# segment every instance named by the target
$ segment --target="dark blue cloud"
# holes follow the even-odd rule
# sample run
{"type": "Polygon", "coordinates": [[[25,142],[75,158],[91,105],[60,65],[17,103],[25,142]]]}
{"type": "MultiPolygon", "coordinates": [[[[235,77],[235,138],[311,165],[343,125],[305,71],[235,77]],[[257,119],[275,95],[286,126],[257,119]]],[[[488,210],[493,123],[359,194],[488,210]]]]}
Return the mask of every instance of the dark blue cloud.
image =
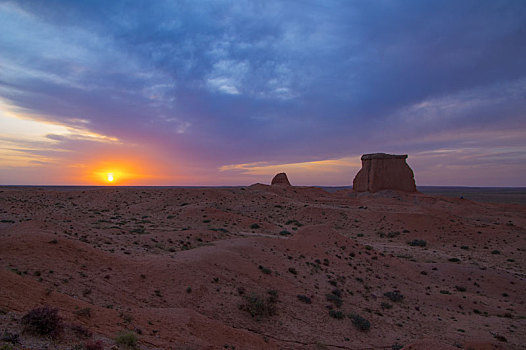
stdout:
{"type": "Polygon", "coordinates": [[[157,144],[163,152],[214,166],[263,160],[289,162],[331,158],[357,154],[382,147],[409,152],[444,147],[446,142],[433,139],[439,133],[488,128],[524,129],[526,68],[526,3],[519,1],[493,1],[330,1],[324,2],[174,1],[62,1],[0,2],[0,20],[3,34],[0,38],[0,96],[19,108],[66,123],[76,119],[88,120],[93,131],[140,143],[157,144]],[[422,136],[434,141],[421,141],[422,136]]]}

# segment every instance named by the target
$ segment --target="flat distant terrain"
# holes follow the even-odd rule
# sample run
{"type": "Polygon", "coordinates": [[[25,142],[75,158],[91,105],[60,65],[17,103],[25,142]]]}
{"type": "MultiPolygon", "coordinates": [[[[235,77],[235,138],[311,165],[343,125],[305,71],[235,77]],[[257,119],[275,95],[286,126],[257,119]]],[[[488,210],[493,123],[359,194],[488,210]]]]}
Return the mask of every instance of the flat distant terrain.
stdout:
{"type": "Polygon", "coordinates": [[[522,187],[452,187],[430,186],[419,186],[418,190],[423,193],[432,195],[436,195],[468,199],[475,201],[495,203],[513,203],[526,205],[526,188],[522,187]]]}
{"type": "Polygon", "coordinates": [[[344,189],[305,187],[269,186],[259,184],[247,187],[220,188],[46,187],[0,187],[0,349],[106,349],[117,348],[158,349],[396,349],[523,349],[526,339],[526,205],[512,203],[524,203],[524,189],[482,189],[419,187],[421,193],[409,194],[387,191],[371,194],[344,189]],[[58,309],[59,324],[53,316],[53,308],[58,309]],[[40,313],[31,310],[45,306],[49,308],[40,313]]]}

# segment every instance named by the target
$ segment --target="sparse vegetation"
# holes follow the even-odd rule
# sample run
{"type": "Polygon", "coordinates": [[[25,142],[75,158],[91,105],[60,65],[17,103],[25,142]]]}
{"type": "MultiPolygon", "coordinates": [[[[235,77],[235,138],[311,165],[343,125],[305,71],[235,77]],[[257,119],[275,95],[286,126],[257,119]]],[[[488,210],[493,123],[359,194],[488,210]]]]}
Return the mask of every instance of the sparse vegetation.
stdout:
{"type": "Polygon", "coordinates": [[[393,291],[392,291],[384,293],[384,295],[392,301],[395,302],[399,302],[403,300],[404,298],[404,296],[397,290],[393,291]]]}
{"type": "Polygon", "coordinates": [[[424,247],[428,244],[427,243],[425,240],[415,239],[407,243],[411,246],[424,247]]]}
{"type": "Polygon", "coordinates": [[[345,314],[341,311],[333,310],[329,310],[329,316],[336,319],[340,320],[345,318],[345,314]]]}
{"type": "Polygon", "coordinates": [[[272,272],[273,271],[261,265],[259,265],[258,268],[262,273],[267,274],[271,274],[272,272]]]}
{"type": "Polygon", "coordinates": [[[138,339],[136,333],[129,331],[123,331],[117,335],[115,339],[115,343],[120,346],[130,349],[134,349],[137,347],[138,339]]]}
{"type": "Polygon", "coordinates": [[[369,330],[371,325],[369,321],[361,316],[357,314],[352,314],[348,316],[352,321],[353,325],[358,329],[362,331],[365,331],[369,330]]]}
{"type": "Polygon", "coordinates": [[[45,306],[44,307],[36,308],[30,311],[22,317],[21,322],[24,332],[40,336],[47,336],[53,338],[59,337],[63,332],[64,327],[62,318],[58,315],[58,309],[45,306]]]}
{"type": "Polygon", "coordinates": [[[92,336],[92,333],[86,328],[81,325],[70,325],[69,327],[70,329],[77,337],[82,338],[88,338],[92,336]]]}
{"type": "Polygon", "coordinates": [[[326,295],[326,300],[333,303],[334,305],[334,306],[338,307],[338,308],[342,306],[343,302],[343,301],[340,296],[333,293],[329,293],[327,294],[326,295]]]}
{"type": "Polygon", "coordinates": [[[259,320],[265,317],[273,316],[276,312],[275,304],[277,301],[277,293],[268,293],[271,294],[267,297],[261,296],[255,293],[250,293],[244,297],[245,301],[240,308],[243,310],[248,312],[253,317],[259,320]]]}

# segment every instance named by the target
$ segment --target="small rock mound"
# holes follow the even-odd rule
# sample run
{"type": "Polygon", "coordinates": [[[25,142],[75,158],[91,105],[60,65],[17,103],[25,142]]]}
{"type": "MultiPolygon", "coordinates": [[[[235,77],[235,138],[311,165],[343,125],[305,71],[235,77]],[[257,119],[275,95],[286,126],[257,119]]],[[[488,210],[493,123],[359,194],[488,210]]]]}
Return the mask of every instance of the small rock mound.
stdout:
{"type": "Polygon", "coordinates": [[[361,157],[362,163],[362,167],[356,176],[353,181],[353,190],[360,192],[375,192],[383,190],[396,190],[408,192],[416,192],[416,187],[413,172],[406,162],[407,155],[399,155],[380,153],[365,154],[361,157]]]}
{"type": "Polygon", "coordinates": [[[287,177],[286,173],[277,173],[279,174],[275,175],[271,182],[271,185],[284,185],[291,186],[291,185],[287,177]]]}

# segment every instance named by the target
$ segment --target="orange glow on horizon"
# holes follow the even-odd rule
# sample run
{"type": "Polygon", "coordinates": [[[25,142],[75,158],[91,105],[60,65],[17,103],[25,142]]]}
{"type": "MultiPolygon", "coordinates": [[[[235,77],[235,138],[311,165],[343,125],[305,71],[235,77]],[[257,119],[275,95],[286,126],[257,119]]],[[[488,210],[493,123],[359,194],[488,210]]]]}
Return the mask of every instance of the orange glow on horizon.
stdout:
{"type": "Polygon", "coordinates": [[[88,171],[81,175],[84,183],[111,185],[133,185],[154,178],[151,174],[142,172],[143,169],[148,169],[154,174],[153,166],[136,159],[116,159],[114,160],[109,160],[99,161],[94,164],[84,164],[83,169],[88,171]]]}
{"type": "Polygon", "coordinates": [[[128,184],[141,179],[147,178],[148,176],[134,172],[132,169],[114,166],[110,168],[104,168],[94,171],[90,178],[91,182],[102,183],[111,185],[122,184],[128,184]]]}
{"type": "Polygon", "coordinates": [[[120,149],[113,147],[106,149],[98,149],[83,155],[82,160],[69,165],[69,176],[70,182],[81,185],[102,186],[145,186],[168,185],[177,184],[181,182],[182,174],[182,165],[180,162],[176,170],[174,167],[168,167],[166,159],[161,157],[150,150],[143,148],[138,150],[134,147],[121,145],[120,149]]]}

